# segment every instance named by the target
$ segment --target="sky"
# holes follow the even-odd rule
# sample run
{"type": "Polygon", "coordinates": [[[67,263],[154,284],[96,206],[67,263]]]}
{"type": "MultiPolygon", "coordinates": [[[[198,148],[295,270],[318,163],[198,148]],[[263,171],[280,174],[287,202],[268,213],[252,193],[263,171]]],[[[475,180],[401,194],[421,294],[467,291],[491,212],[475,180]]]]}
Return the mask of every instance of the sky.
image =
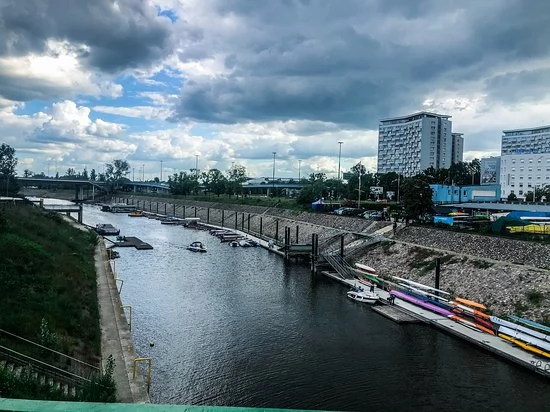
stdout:
{"type": "Polygon", "coordinates": [[[26,170],[52,176],[65,174],[68,169],[102,172],[105,164],[121,158],[130,164],[129,179],[150,179],[196,168],[226,171],[233,165],[245,166],[249,176],[288,177],[304,177],[315,171],[336,179],[339,163],[343,172],[360,162],[373,172],[376,168],[378,125],[381,118],[405,115],[423,110],[452,115],[453,131],[464,133],[464,160],[499,155],[502,130],[550,125],[550,0],[263,0],[2,0],[0,7],[0,141],[16,149],[19,176],[26,170]]]}

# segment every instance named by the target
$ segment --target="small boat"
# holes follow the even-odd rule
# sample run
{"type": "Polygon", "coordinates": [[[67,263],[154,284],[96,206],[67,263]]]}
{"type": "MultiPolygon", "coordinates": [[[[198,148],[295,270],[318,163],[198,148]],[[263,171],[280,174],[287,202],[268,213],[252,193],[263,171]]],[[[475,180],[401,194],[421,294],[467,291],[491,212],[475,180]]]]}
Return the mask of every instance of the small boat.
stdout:
{"type": "Polygon", "coordinates": [[[130,217],[143,217],[144,215],[143,211],[139,210],[135,210],[128,213],[129,218],[130,217]]]}
{"type": "Polygon", "coordinates": [[[257,247],[258,245],[258,243],[250,239],[242,239],[237,241],[240,247],[257,247]]]}
{"type": "Polygon", "coordinates": [[[207,252],[207,248],[203,245],[203,243],[199,241],[194,241],[196,242],[192,242],[186,249],[195,252],[200,252],[204,253],[207,252]]]}
{"type": "Polygon", "coordinates": [[[372,276],[376,276],[376,270],[370,266],[358,263],[355,263],[356,269],[357,270],[365,273],[372,276]]]}
{"type": "Polygon", "coordinates": [[[231,247],[237,247],[239,246],[239,242],[236,240],[231,241],[229,244],[231,247]]]}
{"type": "Polygon", "coordinates": [[[364,303],[372,304],[376,303],[379,299],[379,295],[375,293],[365,291],[351,290],[351,291],[347,292],[347,297],[353,300],[364,303]]]}
{"type": "Polygon", "coordinates": [[[120,234],[120,229],[115,228],[113,225],[107,224],[97,224],[95,228],[94,229],[99,235],[106,236],[115,236],[120,234]]]}

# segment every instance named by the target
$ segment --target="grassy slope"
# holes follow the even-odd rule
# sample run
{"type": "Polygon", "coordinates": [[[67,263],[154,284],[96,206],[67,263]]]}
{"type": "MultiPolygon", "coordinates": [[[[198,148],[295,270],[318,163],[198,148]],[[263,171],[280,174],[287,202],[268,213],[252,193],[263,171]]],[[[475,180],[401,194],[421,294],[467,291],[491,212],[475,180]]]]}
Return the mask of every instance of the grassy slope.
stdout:
{"type": "Polygon", "coordinates": [[[50,330],[57,335],[56,349],[92,363],[97,363],[100,352],[100,334],[96,276],[94,264],[94,249],[96,242],[95,234],[81,231],[69,225],[58,214],[42,211],[30,205],[0,205],[0,290],[2,294],[0,301],[0,328],[40,343],[40,327],[42,318],[46,318],[50,330]]]}

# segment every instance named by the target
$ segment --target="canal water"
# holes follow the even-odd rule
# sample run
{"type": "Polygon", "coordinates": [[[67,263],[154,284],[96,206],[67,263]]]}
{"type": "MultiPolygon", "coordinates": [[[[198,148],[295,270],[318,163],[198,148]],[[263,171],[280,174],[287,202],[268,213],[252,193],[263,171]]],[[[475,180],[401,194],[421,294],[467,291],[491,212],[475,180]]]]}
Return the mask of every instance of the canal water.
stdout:
{"type": "Polygon", "coordinates": [[[233,248],[205,232],[177,226],[161,225],[159,221],[102,212],[96,207],[85,205],[84,220],[86,224],[109,223],[121,229],[121,235],[136,236],[154,246],[153,250],[118,249],[121,257],[115,261],[116,272],[123,281],[122,301],[133,308],[133,337],[138,355],[153,357],[151,397],[155,403],[265,407],[357,411],[375,410],[380,411],[479,411],[486,410],[533,411],[550,409],[550,382],[526,370],[425,325],[398,325],[362,305],[347,299],[343,286],[323,277],[311,278],[308,266],[285,264],[281,258],[261,248],[233,248]],[[192,253],[185,247],[198,239],[208,247],[208,253],[192,253]]]}

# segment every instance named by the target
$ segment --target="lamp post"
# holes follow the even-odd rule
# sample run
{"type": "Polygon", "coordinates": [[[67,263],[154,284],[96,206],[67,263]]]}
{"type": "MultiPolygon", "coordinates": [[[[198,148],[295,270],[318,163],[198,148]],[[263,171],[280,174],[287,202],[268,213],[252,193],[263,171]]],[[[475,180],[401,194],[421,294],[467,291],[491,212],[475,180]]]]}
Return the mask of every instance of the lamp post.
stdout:
{"type": "Polygon", "coordinates": [[[197,179],[198,175],[198,164],[199,154],[196,154],[195,157],[196,157],[195,172],[195,176],[197,179]]]}
{"type": "Polygon", "coordinates": [[[298,184],[301,180],[301,164],[302,160],[300,158],[298,161],[299,165],[298,170],[298,184]]]}
{"type": "MultiPolygon", "coordinates": [[[[341,169],[340,170],[341,162],[341,153],[343,141],[338,141],[339,146],[338,165],[338,174],[337,178],[338,184],[338,192],[340,192],[340,185],[341,187],[340,181],[340,177],[341,177],[340,173],[341,169]]],[[[340,194],[341,193],[338,193],[338,197],[340,194]]]]}
{"type": "Polygon", "coordinates": [[[160,175],[160,182],[164,181],[163,180],[163,160],[160,161],[161,166],[160,175]]]}
{"type": "Polygon", "coordinates": [[[400,175],[398,172],[397,187],[397,203],[399,203],[400,199],[400,175]]]}
{"type": "Polygon", "coordinates": [[[275,163],[276,153],[274,150],[273,155],[273,162],[272,179],[272,184],[273,196],[275,196],[275,163]]]}

